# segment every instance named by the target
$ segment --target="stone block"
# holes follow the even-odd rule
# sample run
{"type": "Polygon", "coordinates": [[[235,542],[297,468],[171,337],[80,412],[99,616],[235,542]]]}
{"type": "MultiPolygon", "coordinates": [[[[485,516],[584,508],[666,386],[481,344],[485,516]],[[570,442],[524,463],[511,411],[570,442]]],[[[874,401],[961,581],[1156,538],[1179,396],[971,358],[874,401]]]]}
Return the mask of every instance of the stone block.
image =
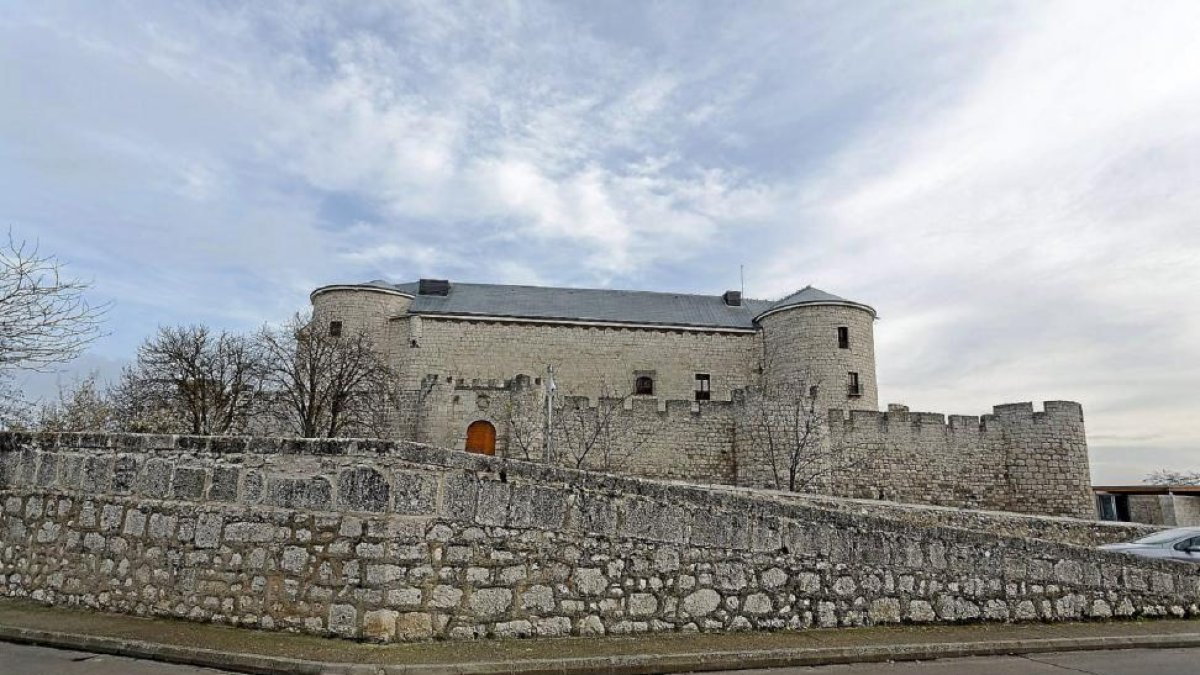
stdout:
{"type": "Polygon", "coordinates": [[[624,515],[620,531],[621,536],[683,544],[687,538],[687,527],[690,520],[685,510],[679,506],[643,499],[629,499],[623,503],[624,515]]]}
{"type": "Polygon", "coordinates": [[[394,491],[393,495],[395,512],[404,515],[425,515],[434,513],[436,507],[437,491],[437,476],[431,473],[412,471],[397,471],[393,473],[394,491]]]}
{"type": "Polygon", "coordinates": [[[271,478],[267,485],[265,500],[268,504],[285,508],[320,510],[330,510],[332,503],[332,490],[329,481],[320,475],[312,478],[271,478]]]}
{"type": "Polygon", "coordinates": [[[468,600],[468,607],[474,615],[477,620],[488,620],[501,616],[507,612],[512,603],[512,591],[506,588],[486,588],[473,591],[468,600]]]}
{"type": "Polygon", "coordinates": [[[634,593],[629,596],[627,603],[627,610],[630,616],[640,617],[651,616],[657,613],[658,609],[658,600],[653,594],[645,593],[634,593]]]}
{"type": "Polygon", "coordinates": [[[306,549],[298,546],[289,546],[285,548],[281,557],[280,568],[287,572],[296,575],[301,574],[305,569],[308,563],[309,555],[306,549]]]}
{"type": "Polygon", "coordinates": [[[358,612],[354,605],[344,604],[333,604],[329,610],[328,621],[329,629],[332,633],[344,637],[356,637],[358,633],[358,626],[357,622],[358,612]]]}
{"type": "Polygon", "coordinates": [[[112,472],[111,490],[117,494],[127,494],[133,491],[138,472],[138,461],[133,455],[119,455],[115,460],[112,472]]]}
{"type": "Polygon", "coordinates": [[[438,515],[442,517],[461,522],[473,522],[475,518],[479,492],[479,481],[474,475],[461,473],[451,473],[446,475],[443,481],[442,497],[438,515]]]}
{"type": "Polygon", "coordinates": [[[166,498],[169,494],[172,469],[172,464],[169,460],[161,459],[150,459],[145,462],[138,485],[138,492],[144,496],[159,499],[166,498]]]}
{"type": "Polygon", "coordinates": [[[506,524],[510,527],[552,529],[561,528],[566,514],[566,493],[559,489],[533,485],[518,485],[511,488],[506,524]]]}
{"type": "Polygon", "coordinates": [[[398,640],[412,641],[425,640],[433,637],[433,623],[431,614],[420,612],[401,613],[397,618],[395,626],[395,635],[398,640]]]}
{"type": "Polygon", "coordinates": [[[511,496],[512,488],[509,484],[498,481],[480,481],[479,486],[479,501],[480,507],[476,513],[475,522],[485,525],[504,526],[507,522],[507,518],[509,502],[511,496]]]}
{"type": "Polygon", "coordinates": [[[555,602],[553,589],[545,585],[532,585],[522,595],[521,600],[522,608],[526,611],[534,614],[545,615],[552,613],[555,608],[555,602]]]}
{"type": "Polygon", "coordinates": [[[211,484],[208,491],[208,499],[217,502],[232,502],[237,501],[238,493],[238,483],[241,471],[236,467],[222,466],[216,466],[213,470],[211,484]]]}
{"type": "Polygon", "coordinates": [[[180,467],[175,469],[172,485],[173,497],[178,500],[186,500],[197,501],[202,500],[206,477],[206,471],[202,468],[180,467]]]}
{"type": "Polygon", "coordinates": [[[199,516],[195,529],[194,544],[197,549],[212,549],[217,547],[220,543],[224,519],[222,515],[217,513],[203,513],[199,516]]]}
{"type": "Polygon", "coordinates": [[[396,633],[398,612],[391,610],[373,610],[365,613],[363,624],[363,637],[369,640],[378,641],[389,641],[394,639],[396,633]]]}
{"type": "Polygon", "coordinates": [[[431,608],[445,610],[453,610],[457,609],[461,601],[463,595],[463,591],[452,586],[446,585],[438,585],[430,591],[428,606],[431,608]]]}
{"type": "Polygon", "coordinates": [[[697,618],[704,617],[715,611],[720,606],[721,596],[714,590],[705,588],[686,595],[681,602],[680,609],[684,616],[690,618],[697,618]]]}
{"type": "Polygon", "coordinates": [[[391,501],[391,489],[386,479],[381,473],[370,467],[361,466],[343,471],[338,476],[338,506],[345,510],[379,512],[386,511],[391,501]]]}
{"type": "Polygon", "coordinates": [[[263,475],[260,471],[254,470],[249,470],[245,472],[244,481],[244,499],[246,503],[253,504],[259,503],[264,499],[265,485],[265,480],[263,475]]]}
{"type": "Polygon", "coordinates": [[[533,630],[533,626],[529,621],[523,619],[513,621],[497,623],[494,630],[495,636],[501,638],[519,638],[532,636],[533,630]]]}
{"type": "Polygon", "coordinates": [[[596,596],[601,595],[607,590],[609,582],[600,569],[596,568],[580,568],[575,570],[573,577],[574,584],[576,589],[581,595],[588,596],[596,596]]]}
{"type": "Polygon", "coordinates": [[[589,493],[580,496],[576,506],[578,516],[577,525],[580,530],[588,534],[610,535],[616,533],[618,520],[618,512],[616,503],[609,498],[599,495],[589,493]]]}
{"type": "Polygon", "coordinates": [[[36,486],[44,488],[54,486],[57,482],[58,476],[59,456],[54,453],[41,453],[36,475],[36,486]]]}
{"type": "Polygon", "coordinates": [[[877,598],[871,602],[868,614],[871,622],[876,624],[897,623],[901,621],[901,608],[900,601],[895,598],[877,598]]]}

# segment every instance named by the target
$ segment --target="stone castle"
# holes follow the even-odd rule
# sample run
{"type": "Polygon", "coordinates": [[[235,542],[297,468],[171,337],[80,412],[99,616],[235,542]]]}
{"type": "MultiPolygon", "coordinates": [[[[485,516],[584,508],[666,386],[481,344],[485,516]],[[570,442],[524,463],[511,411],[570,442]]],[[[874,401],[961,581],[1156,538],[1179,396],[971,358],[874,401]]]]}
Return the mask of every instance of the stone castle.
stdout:
{"type": "Polygon", "coordinates": [[[399,370],[408,402],[395,418],[395,436],[440,446],[519,459],[538,459],[555,434],[543,425],[546,395],[576,414],[611,415],[635,435],[637,449],[614,458],[601,453],[557,463],[650,477],[764,488],[788,488],[780,480],[780,457],[772,453],[749,409],[751,398],[777,419],[789,415],[789,401],[771,398],[798,388],[820,415],[823,447],[839,447],[852,460],[830,470],[806,490],[841,496],[1094,518],[1085,432],[1079,404],[1052,400],[1036,413],[1030,403],[1001,405],[983,417],[916,413],[896,404],[879,413],[873,334],[874,308],[808,286],[778,301],[753,300],[734,290],[715,296],[651,292],[476,284],[426,279],[410,283],[375,282],[318,287],[311,295],[315,322],[332,334],[364,330],[399,370]]]}

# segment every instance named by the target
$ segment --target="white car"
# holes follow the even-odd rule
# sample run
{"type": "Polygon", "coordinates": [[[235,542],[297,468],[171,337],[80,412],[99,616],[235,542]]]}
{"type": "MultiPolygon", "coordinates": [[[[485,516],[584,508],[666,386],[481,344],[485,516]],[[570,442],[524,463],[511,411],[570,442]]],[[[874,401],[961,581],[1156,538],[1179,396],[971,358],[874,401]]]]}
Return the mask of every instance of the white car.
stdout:
{"type": "Polygon", "coordinates": [[[1128,543],[1107,544],[1098,547],[1102,550],[1121,552],[1143,557],[1186,561],[1200,563],[1200,527],[1180,527],[1155,533],[1128,543]]]}

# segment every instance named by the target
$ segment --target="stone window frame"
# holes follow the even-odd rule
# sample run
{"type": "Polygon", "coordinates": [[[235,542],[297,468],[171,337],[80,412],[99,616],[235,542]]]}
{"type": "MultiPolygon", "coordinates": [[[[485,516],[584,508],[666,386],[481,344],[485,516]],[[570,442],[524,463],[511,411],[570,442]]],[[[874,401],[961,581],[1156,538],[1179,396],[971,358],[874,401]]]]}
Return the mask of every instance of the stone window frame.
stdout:
{"type": "Polygon", "coordinates": [[[654,396],[655,389],[656,371],[650,370],[638,370],[633,372],[634,380],[633,392],[635,396],[654,396]],[[643,384],[649,385],[643,388],[643,384]]]}
{"type": "Polygon", "coordinates": [[[695,373],[695,401],[707,401],[711,400],[711,375],[708,373],[695,373]]]}

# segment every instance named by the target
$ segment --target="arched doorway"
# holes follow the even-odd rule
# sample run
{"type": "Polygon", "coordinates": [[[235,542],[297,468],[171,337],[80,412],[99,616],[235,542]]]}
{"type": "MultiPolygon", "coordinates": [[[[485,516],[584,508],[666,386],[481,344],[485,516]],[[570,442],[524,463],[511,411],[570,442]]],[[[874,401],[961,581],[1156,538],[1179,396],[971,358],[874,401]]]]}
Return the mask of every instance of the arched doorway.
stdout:
{"type": "Polygon", "coordinates": [[[479,420],[470,424],[467,430],[466,451],[486,455],[494,455],[495,451],[496,431],[494,425],[484,420],[479,420]]]}

